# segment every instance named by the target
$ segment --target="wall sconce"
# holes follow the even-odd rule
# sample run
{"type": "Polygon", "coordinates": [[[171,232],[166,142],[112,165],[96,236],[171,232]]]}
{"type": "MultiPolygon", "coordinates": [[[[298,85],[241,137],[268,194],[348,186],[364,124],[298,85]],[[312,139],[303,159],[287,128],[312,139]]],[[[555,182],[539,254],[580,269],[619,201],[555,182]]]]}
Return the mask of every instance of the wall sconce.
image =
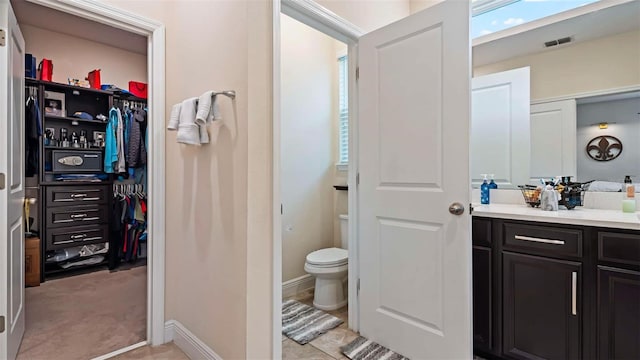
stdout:
{"type": "Polygon", "coordinates": [[[607,129],[608,127],[608,123],[606,122],[602,122],[598,124],[599,129],[607,129]]]}

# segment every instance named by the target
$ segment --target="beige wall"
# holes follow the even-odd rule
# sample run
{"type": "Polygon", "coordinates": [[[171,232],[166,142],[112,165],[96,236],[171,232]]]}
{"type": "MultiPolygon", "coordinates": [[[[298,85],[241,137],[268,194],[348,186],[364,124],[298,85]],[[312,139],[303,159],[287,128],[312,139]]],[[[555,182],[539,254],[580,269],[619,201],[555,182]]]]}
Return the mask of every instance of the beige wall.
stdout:
{"type": "Polygon", "coordinates": [[[440,2],[445,1],[443,0],[411,0],[410,3],[410,8],[411,14],[427,8],[432,6],[440,2]]]}
{"type": "Polygon", "coordinates": [[[67,84],[67,78],[72,78],[84,80],[87,76],[89,71],[96,69],[101,69],[101,79],[103,84],[114,84],[127,90],[129,81],[147,82],[147,56],[100,43],[24,24],[20,24],[25,41],[27,53],[33,54],[39,63],[44,57],[53,61],[53,81],[67,84]]]}
{"type": "MultiPolygon", "coordinates": [[[[259,83],[269,79],[270,66],[264,58],[270,56],[269,29],[262,25],[271,18],[270,10],[261,2],[235,1],[147,1],[103,0],[134,13],[163,22],[166,27],[166,110],[168,116],[171,105],[191,96],[196,96],[207,90],[232,89],[238,91],[234,109],[229,99],[222,99],[220,105],[223,118],[236,123],[237,135],[232,137],[231,132],[223,128],[215,145],[196,147],[176,144],[176,132],[167,132],[165,165],[166,169],[166,320],[175,319],[183,324],[224,359],[245,359],[250,352],[255,357],[269,358],[271,326],[261,313],[270,311],[270,289],[253,288],[250,299],[247,284],[268,283],[271,253],[258,248],[259,255],[252,259],[250,273],[247,266],[249,249],[254,250],[254,243],[247,241],[248,197],[248,165],[249,109],[267,125],[270,121],[269,108],[265,108],[266,96],[261,96],[259,83]],[[261,282],[254,280],[255,270],[264,275],[261,282]],[[261,304],[260,312],[248,312],[256,307],[255,298],[261,304]],[[247,329],[263,334],[260,339],[247,329]],[[259,44],[269,44],[266,51],[259,44]]],[[[263,232],[260,241],[269,250],[269,233],[263,232]]],[[[251,135],[263,138],[264,128],[251,135]]],[[[264,142],[255,142],[263,147],[259,151],[265,154],[264,142]]],[[[260,176],[261,181],[268,184],[267,176],[260,176]]]]}
{"type": "Polygon", "coordinates": [[[335,40],[283,14],[281,18],[281,62],[282,66],[281,81],[281,195],[284,212],[282,218],[283,249],[282,280],[286,281],[305,275],[304,266],[306,255],[313,251],[334,245],[333,176],[337,155],[337,127],[335,115],[337,106],[334,96],[337,89],[338,69],[335,51],[335,40]]]}
{"type": "Polygon", "coordinates": [[[410,2],[407,0],[317,0],[318,3],[367,32],[374,30],[403,18],[410,14],[410,2]]]}
{"type": "Polygon", "coordinates": [[[616,35],[576,44],[555,50],[549,50],[535,54],[511,59],[501,62],[474,68],[474,76],[483,75],[531,65],[531,96],[532,100],[628,86],[640,84],[640,30],[616,35]]]}

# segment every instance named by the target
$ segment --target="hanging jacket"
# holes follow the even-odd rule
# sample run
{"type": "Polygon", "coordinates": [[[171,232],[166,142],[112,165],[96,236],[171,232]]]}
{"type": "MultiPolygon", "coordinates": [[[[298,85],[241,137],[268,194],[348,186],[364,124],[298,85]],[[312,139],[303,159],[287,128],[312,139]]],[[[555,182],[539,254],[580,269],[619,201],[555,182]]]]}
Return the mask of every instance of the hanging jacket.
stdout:
{"type": "Polygon", "coordinates": [[[105,173],[115,173],[117,165],[118,159],[118,151],[116,137],[116,133],[118,125],[118,119],[117,110],[115,107],[110,110],[109,115],[109,121],[107,125],[105,139],[104,169],[105,173]]]}
{"type": "Polygon", "coordinates": [[[146,148],[144,140],[144,130],[146,130],[146,111],[137,108],[133,114],[133,121],[131,122],[131,126],[129,134],[129,138],[127,160],[129,167],[135,168],[140,167],[145,165],[147,161],[147,157],[146,148]]]}
{"type": "Polygon", "coordinates": [[[40,115],[38,109],[36,99],[29,98],[26,104],[25,111],[25,176],[30,177],[35,176],[38,172],[39,148],[39,138],[42,133],[42,126],[40,123],[40,115]]]}

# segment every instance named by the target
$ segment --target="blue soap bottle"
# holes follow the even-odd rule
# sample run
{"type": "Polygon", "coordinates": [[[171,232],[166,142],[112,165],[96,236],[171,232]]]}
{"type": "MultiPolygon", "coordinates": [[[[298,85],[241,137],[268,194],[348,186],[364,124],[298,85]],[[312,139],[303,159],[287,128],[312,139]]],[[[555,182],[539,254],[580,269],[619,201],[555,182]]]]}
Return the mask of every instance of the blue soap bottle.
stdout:
{"type": "Polygon", "coordinates": [[[489,187],[491,190],[496,189],[498,189],[498,185],[497,184],[494,180],[494,174],[490,174],[490,178],[489,187]]]}
{"type": "Polygon", "coordinates": [[[490,202],[490,194],[489,192],[490,188],[489,184],[487,180],[487,174],[481,174],[483,177],[483,182],[480,187],[480,196],[481,204],[489,204],[490,202]]]}

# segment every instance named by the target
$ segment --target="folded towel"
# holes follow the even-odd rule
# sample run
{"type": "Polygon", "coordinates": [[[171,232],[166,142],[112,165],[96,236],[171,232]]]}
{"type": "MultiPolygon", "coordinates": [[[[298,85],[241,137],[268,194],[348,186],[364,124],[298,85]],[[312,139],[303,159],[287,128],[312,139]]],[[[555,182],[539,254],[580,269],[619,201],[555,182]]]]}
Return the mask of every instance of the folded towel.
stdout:
{"type": "Polygon", "coordinates": [[[197,98],[194,97],[183,101],[181,105],[180,111],[177,141],[180,143],[195,145],[201,144],[200,133],[199,126],[195,123],[196,113],[196,108],[197,98]]]}
{"type": "Polygon", "coordinates": [[[178,130],[180,119],[181,103],[180,103],[173,105],[170,116],[169,122],[167,128],[169,130],[178,130]]]}
{"type": "Polygon", "coordinates": [[[200,96],[198,100],[198,106],[196,118],[196,121],[199,125],[208,124],[215,120],[220,120],[221,118],[219,107],[217,101],[217,97],[214,91],[207,91],[200,96]]]}

